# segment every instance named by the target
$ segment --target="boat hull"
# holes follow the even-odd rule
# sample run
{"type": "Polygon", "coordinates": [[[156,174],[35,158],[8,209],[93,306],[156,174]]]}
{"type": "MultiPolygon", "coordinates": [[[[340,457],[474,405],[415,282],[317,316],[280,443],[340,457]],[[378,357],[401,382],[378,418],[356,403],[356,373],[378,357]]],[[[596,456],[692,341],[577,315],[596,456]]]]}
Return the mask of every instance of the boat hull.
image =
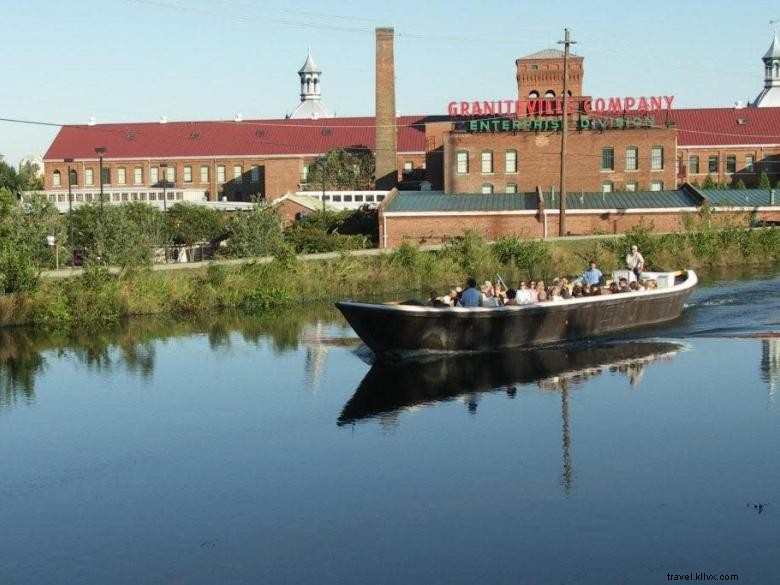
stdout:
{"type": "Polygon", "coordinates": [[[423,352],[492,351],[536,346],[571,340],[581,340],[672,320],[680,316],[686,300],[697,280],[694,271],[685,271],[675,284],[663,289],[607,295],[527,305],[492,308],[437,308],[424,306],[376,304],[345,301],[335,304],[361,339],[379,357],[398,357],[423,352]]]}

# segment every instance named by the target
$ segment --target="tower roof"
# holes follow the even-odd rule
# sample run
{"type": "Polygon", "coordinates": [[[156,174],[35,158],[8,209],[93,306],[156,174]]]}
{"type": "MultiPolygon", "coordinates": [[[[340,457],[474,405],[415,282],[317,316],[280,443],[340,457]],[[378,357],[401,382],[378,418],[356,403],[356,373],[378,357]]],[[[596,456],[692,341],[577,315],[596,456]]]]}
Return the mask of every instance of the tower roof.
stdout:
{"type": "Polygon", "coordinates": [[[310,50],[305,62],[301,69],[299,70],[298,74],[309,73],[321,73],[321,70],[317,66],[313,59],[310,50]]]}
{"type": "MultiPolygon", "coordinates": [[[[557,49],[545,49],[520,58],[520,60],[552,59],[563,59],[565,54],[564,51],[557,49]]],[[[569,55],[570,58],[580,58],[579,56],[571,53],[569,55]]]]}

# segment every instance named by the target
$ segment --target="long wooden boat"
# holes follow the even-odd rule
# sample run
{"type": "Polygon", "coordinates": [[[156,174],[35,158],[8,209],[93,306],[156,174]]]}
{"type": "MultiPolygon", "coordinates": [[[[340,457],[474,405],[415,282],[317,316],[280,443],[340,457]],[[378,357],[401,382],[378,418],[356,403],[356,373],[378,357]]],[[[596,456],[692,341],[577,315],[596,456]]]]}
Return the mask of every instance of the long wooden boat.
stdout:
{"type": "Polygon", "coordinates": [[[379,359],[392,359],[429,352],[492,351],[537,346],[572,340],[582,340],[672,320],[680,316],[686,299],[697,282],[697,276],[691,269],[678,272],[642,274],[657,281],[658,288],[646,290],[494,308],[483,307],[473,308],[452,307],[442,308],[409,304],[395,304],[342,301],[335,304],[357,334],[379,359]]]}

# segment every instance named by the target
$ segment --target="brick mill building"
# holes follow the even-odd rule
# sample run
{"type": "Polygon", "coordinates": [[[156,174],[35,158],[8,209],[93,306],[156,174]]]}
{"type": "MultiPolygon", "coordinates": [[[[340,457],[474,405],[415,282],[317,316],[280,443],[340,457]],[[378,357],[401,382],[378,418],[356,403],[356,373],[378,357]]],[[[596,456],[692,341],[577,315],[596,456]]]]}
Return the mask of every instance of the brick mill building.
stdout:
{"type": "MultiPolygon", "coordinates": [[[[716,184],[733,184],[740,180],[748,187],[755,187],[763,170],[774,186],[780,178],[780,44],[776,36],[763,58],[766,84],[754,103],[726,108],[675,109],[673,96],[592,97],[583,94],[584,58],[572,54],[568,60],[568,115],[563,117],[564,59],[561,50],[544,50],[517,60],[512,99],[452,102],[446,115],[397,117],[395,109],[393,29],[381,28],[376,30],[376,116],[334,118],[320,97],[320,70],[309,55],[300,71],[301,99],[292,116],[281,119],[189,122],[101,124],[62,127],[45,156],[45,187],[50,194],[67,192],[67,165],[71,165],[73,187],[94,190],[100,173],[98,149],[102,149],[104,185],[129,191],[152,188],[164,179],[178,188],[193,190],[207,200],[248,200],[258,194],[270,200],[309,188],[308,166],[333,147],[370,149],[376,154],[376,184],[381,189],[420,184],[403,179],[425,179],[446,198],[471,194],[534,194],[538,190],[552,201],[560,183],[560,139],[563,120],[568,122],[567,191],[587,201],[592,193],[670,193],[687,183],[702,184],[708,175],[716,184]]],[[[418,201],[413,212],[438,214],[442,205],[430,195],[431,210],[418,201]]],[[[454,233],[445,223],[433,233],[454,233]]],[[[648,209],[640,200],[635,209],[648,209]]],[[[420,239],[411,232],[406,238],[420,239]]]]}

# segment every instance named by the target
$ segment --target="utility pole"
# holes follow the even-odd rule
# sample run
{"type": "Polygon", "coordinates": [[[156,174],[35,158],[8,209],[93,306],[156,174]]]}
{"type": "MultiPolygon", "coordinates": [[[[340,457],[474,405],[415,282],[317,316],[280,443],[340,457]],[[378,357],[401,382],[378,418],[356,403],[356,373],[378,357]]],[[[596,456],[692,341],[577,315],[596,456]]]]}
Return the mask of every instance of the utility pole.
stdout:
{"type": "Polygon", "coordinates": [[[570,38],[570,32],[568,28],[564,28],[564,40],[557,43],[564,45],[563,89],[562,110],[563,108],[562,119],[560,172],[560,195],[559,218],[559,236],[566,236],[566,181],[565,161],[566,159],[566,147],[568,128],[568,59],[571,44],[576,44],[570,38]]]}

